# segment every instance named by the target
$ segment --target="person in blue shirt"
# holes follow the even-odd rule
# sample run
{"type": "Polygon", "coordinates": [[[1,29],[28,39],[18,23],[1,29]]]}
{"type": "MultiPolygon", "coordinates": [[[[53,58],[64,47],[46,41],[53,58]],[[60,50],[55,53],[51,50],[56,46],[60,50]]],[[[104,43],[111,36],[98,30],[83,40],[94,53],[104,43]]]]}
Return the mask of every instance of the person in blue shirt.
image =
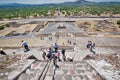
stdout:
{"type": "Polygon", "coordinates": [[[54,51],[53,51],[50,47],[47,55],[48,59],[50,59],[51,60],[53,56],[54,51]]]}
{"type": "Polygon", "coordinates": [[[58,49],[58,46],[56,42],[54,45],[55,53],[58,49]]]}
{"type": "Polygon", "coordinates": [[[27,43],[27,42],[22,40],[22,47],[24,47],[25,51],[23,52],[29,51],[29,49],[27,43]]]}

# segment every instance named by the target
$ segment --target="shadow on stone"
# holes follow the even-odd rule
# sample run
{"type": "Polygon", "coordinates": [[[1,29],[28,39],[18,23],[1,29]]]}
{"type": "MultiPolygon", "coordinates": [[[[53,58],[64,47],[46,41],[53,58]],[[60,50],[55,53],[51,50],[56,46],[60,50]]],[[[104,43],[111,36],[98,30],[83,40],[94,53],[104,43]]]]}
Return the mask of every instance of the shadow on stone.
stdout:
{"type": "Polygon", "coordinates": [[[34,56],[32,55],[27,58],[28,59],[34,59],[39,60],[34,56]]]}

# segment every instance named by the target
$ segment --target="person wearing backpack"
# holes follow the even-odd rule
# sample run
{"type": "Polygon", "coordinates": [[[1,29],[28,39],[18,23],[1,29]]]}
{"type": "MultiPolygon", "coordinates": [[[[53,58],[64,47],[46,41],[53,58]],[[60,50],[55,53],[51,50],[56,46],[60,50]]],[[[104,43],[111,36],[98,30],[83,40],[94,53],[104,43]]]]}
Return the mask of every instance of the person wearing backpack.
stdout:
{"type": "Polygon", "coordinates": [[[65,50],[66,49],[62,49],[61,54],[62,52],[63,61],[66,61],[65,50]]]}

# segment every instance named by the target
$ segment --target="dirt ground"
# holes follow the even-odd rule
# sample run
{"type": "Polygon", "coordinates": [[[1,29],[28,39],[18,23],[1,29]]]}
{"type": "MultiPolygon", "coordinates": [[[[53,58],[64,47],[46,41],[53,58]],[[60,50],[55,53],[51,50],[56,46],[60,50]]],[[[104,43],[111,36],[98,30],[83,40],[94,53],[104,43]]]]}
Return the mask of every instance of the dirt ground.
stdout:
{"type": "Polygon", "coordinates": [[[76,25],[80,28],[84,28],[86,32],[115,32],[113,31],[119,32],[120,30],[119,25],[117,25],[117,21],[119,20],[115,19],[117,20],[109,19],[107,20],[101,20],[103,21],[99,20],[83,20],[79,21],[81,20],[75,22],[76,25]],[[102,27],[102,29],[97,29],[100,27],[97,27],[98,25],[102,27]],[[106,26],[107,26],[107,27],[106,28],[106,26]]]}

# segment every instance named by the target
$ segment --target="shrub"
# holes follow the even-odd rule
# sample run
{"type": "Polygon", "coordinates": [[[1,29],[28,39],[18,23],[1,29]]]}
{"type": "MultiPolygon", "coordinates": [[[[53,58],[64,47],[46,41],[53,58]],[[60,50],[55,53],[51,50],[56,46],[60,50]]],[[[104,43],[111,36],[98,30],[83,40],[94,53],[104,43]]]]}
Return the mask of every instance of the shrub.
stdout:
{"type": "Polygon", "coordinates": [[[9,24],[4,25],[7,27],[9,27],[9,24]]]}
{"type": "Polygon", "coordinates": [[[0,26],[0,30],[3,30],[4,28],[4,26],[0,26]]]}
{"type": "Polygon", "coordinates": [[[118,19],[117,24],[120,25],[120,20],[119,21],[118,19]]]}

